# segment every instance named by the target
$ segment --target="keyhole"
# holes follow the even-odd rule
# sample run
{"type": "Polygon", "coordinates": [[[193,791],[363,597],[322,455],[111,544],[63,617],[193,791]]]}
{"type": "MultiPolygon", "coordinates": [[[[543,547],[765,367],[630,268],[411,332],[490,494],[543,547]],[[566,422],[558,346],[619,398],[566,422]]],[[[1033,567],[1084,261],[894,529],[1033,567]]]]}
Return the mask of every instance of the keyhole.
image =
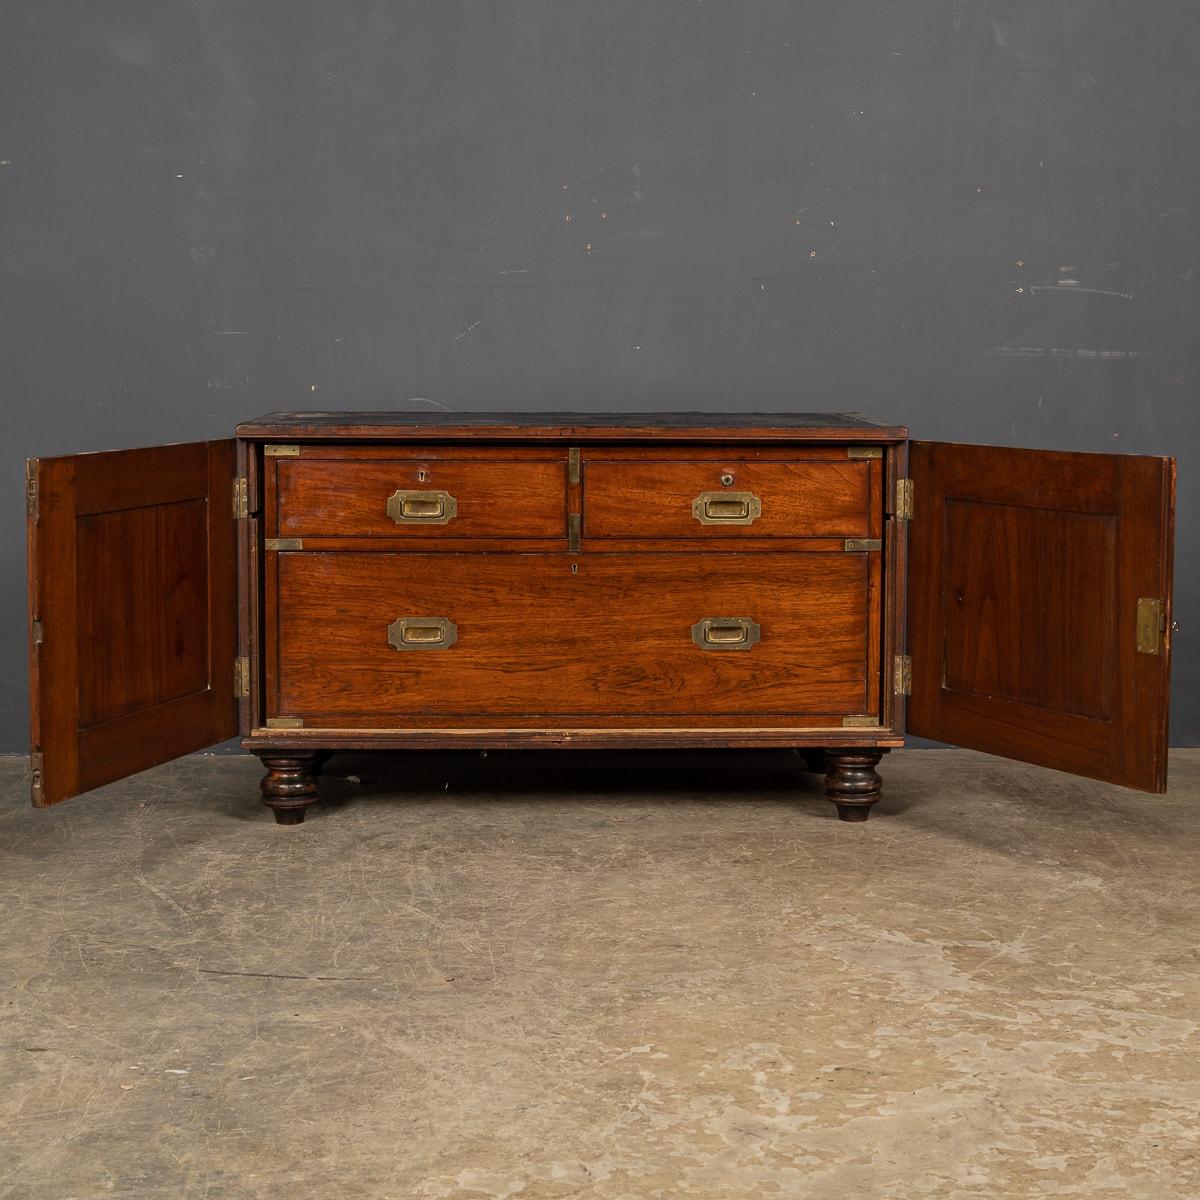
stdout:
{"type": "Polygon", "coordinates": [[[732,473],[726,472],[721,475],[720,480],[723,485],[727,487],[732,485],[734,481],[734,477],[732,473]]]}
{"type": "Polygon", "coordinates": [[[570,569],[573,576],[578,574],[578,563],[572,563],[570,569]]]}
{"type": "Polygon", "coordinates": [[[419,468],[417,474],[417,478],[419,482],[426,482],[429,478],[429,472],[423,468],[419,468]]]}
{"type": "Polygon", "coordinates": [[[955,595],[956,602],[961,605],[965,602],[965,593],[962,589],[957,589],[955,595]]]}

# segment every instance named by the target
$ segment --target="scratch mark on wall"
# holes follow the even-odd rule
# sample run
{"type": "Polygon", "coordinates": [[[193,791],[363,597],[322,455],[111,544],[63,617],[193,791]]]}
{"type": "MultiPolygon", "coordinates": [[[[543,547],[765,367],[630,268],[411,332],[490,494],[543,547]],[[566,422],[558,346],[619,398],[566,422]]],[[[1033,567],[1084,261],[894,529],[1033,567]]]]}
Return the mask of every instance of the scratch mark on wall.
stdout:
{"type": "Polygon", "coordinates": [[[1074,283],[1060,282],[1059,284],[1053,285],[1028,286],[1027,290],[1031,294],[1042,292],[1071,292],[1111,296],[1132,301],[1136,298],[1133,294],[1117,291],[1085,287],[1081,287],[1074,283]]]}
{"type": "Polygon", "coordinates": [[[569,183],[562,184],[562,190],[568,190],[605,172],[609,169],[606,165],[584,176],[569,183]]]}
{"type": "Polygon", "coordinates": [[[1144,356],[1142,352],[1121,350],[1097,350],[1091,349],[1050,347],[1046,348],[1032,347],[1013,347],[1001,346],[986,352],[991,356],[1039,357],[1116,360],[1139,358],[1144,356]]]}
{"type": "Polygon", "coordinates": [[[480,320],[477,320],[453,338],[454,342],[460,340],[464,337],[480,324],[480,320]]]}

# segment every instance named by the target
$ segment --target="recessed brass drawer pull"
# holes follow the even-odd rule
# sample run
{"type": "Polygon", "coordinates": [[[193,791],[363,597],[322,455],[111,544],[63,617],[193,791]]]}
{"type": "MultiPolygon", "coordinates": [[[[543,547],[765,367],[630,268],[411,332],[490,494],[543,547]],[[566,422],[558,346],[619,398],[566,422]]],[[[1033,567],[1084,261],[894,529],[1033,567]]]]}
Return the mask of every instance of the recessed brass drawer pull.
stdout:
{"type": "Polygon", "coordinates": [[[423,492],[398,490],[387,499],[387,515],[398,524],[446,524],[457,515],[457,502],[455,497],[444,491],[427,491],[423,492]]]}
{"type": "Polygon", "coordinates": [[[388,640],[390,645],[398,650],[438,650],[451,648],[457,642],[457,625],[446,617],[401,617],[388,626],[388,640]]]}
{"type": "Polygon", "coordinates": [[[748,525],[761,516],[762,508],[761,499],[749,492],[702,492],[692,503],[692,515],[704,525],[748,525]]]}
{"type": "Polygon", "coordinates": [[[748,650],[761,640],[761,627],[749,617],[733,617],[729,618],[705,618],[692,626],[691,633],[693,642],[703,650],[748,650]]]}

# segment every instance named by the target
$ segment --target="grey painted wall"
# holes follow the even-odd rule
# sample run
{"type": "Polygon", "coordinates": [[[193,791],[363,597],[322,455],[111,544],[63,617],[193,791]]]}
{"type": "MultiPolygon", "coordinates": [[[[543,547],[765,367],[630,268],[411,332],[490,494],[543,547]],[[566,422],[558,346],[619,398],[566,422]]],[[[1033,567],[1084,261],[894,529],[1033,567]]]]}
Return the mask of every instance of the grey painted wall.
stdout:
{"type": "Polygon", "coordinates": [[[406,407],[418,397],[454,408],[844,408],[907,424],[920,436],[1068,448],[1175,453],[1181,458],[1175,742],[1200,741],[1200,670],[1194,650],[1198,619],[1197,198],[1200,194],[1200,5],[1152,0],[913,0],[905,5],[834,0],[495,0],[111,0],[41,0],[7,7],[0,87],[0,323],[4,388],[0,470],[9,500],[0,510],[0,750],[23,750],[26,736],[23,529],[20,483],[22,457],[227,435],[237,419],[280,407],[406,407]]]}

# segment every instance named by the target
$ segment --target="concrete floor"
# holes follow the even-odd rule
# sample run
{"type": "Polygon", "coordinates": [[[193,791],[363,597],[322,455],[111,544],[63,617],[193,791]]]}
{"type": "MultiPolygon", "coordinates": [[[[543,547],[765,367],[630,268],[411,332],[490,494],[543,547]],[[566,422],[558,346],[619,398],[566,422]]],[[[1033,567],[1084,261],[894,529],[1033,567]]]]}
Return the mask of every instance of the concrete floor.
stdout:
{"type": "Polygon", "coordinates": [[[28,809],[24,762],[0,759],[0,1198],[224,1198],[482,1200],[794,1197],[809,1200],[1035,1197],[1168,1200],[1200,1197],[1200,987],[1197,969],[1200,750],[1175,754],[1169,796],[1153,798],[963,752],[907,751],[884,760],[885,798],[865,827],[841,824],[795,756],[784,752],[608,755],[593,752],[347,757],[332,760],[323,803],[300,828],[278,828],[257,799],[257,761],[197,756],[47,811],[28,809]]]}

